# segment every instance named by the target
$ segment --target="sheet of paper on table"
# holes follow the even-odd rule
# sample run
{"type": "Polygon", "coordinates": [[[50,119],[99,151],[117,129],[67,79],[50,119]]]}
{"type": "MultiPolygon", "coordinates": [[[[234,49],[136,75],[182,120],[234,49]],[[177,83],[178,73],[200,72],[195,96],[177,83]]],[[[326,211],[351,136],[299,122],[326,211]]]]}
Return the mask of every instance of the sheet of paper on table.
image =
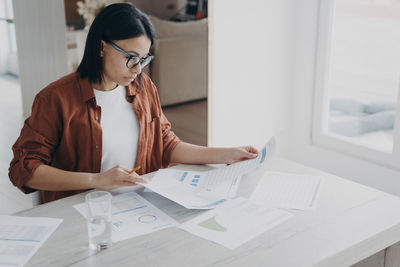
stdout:
{"type": "Polygon", "coordinates": [[[36,217],[1,216],[0,217],[0,266],[24,266],[36,252],[46,241],[61,223],[63,219],[36,217]]]}
{"type": "Polygon", "coordinates": [[[195,218],[180,225],[179,228],[198,236],[219,244],[231,249],[234,249],[270,229],[282,223],[294,215],[286,211],[255,204],[250,202],[246,199],[239,197],[228,202],[212,210],[206,212],[195,218]]]}
{"type": "Polygon", "coordinates": [[[174,169],[162,169],[158,171],[151,181],[142,185],[151,190],[189,209],[210,209],[218,206],[235,196],[242,176],[254,170],[267,162],[267,160],[274,156],[276,149],[276,143],[273,136],[261,150],[259,154],[256,158],[235,163],[230,165],[207,171],[186,171],[174,169]]]}
{"type": "MultiPolygon", "coordinates": [[[[113,242],[124,240],[137,236],[146,234],[170,227],[176,226],[177,222],[135,192],[129,192],[118,195],[112,197],[112,238],[113,242]]],[[[72,206],[76,209],[86,218],[86,203],[82,203],[72,206]]]]}
{"type": "Polygon", "coordinates": [[[304,175],[288,173],[274,172],[265,172],[251,196],[250,200],[255,203],[272,207],[306,210],[316,209],[317,204],[323,182],[323,177],[312,175],[304,175]]]}

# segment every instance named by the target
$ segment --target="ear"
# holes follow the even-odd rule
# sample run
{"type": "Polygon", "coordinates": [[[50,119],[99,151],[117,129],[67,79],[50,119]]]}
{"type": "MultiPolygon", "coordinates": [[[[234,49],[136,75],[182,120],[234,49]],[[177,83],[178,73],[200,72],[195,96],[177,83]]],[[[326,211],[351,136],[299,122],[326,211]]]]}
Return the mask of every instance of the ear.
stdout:
{"type": "Polygon", "coordinates": [[[100,57],[103,57],[104,51],[105,42],[102,40],[101,40],[100,55],[100,57]]]}

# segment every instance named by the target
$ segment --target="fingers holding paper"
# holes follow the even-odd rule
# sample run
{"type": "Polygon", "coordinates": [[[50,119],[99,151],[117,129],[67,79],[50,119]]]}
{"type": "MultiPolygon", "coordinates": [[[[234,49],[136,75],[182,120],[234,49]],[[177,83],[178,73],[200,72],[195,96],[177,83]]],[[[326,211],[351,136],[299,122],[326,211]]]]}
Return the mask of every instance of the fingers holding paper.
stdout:
{"type": "Polygon", "coordinates": [[[251,146],[244,146],[242,147],[231,148],[229,149],[229,153],[227,156],[226,162],[229,164],[235,163],[241,161],[251,159],[253,159],[257,157],[259,152],[255,147],[251,146]]]}

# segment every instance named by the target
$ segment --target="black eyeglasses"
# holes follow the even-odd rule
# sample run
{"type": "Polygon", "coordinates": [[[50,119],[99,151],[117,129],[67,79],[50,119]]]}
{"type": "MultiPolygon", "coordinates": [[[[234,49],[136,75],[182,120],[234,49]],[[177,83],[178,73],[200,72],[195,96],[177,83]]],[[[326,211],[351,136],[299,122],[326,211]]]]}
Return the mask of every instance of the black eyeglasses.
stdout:
{"type": "Polygon", "coordinates": [[[127,62],[126,63],[126,67],[130,69],[136,67],[139,63],[142,69],[143,68],[151,62],[151,61],[154,57],[149,52],[147,56],[142,58],[142,57],[135,55],[130,54],[122,49],[114,43],[110,41],[106,42],[109,43],[112,47],[128,56],[127,62]]]}

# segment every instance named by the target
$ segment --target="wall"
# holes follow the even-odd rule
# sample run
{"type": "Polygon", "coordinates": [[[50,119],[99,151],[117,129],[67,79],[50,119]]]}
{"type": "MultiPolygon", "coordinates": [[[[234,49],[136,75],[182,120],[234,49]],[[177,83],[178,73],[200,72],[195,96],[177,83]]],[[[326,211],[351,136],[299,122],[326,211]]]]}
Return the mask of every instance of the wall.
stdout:
{"type": "Polygon", "coordinates": [[[208,134],[208,144],[214,146],[232,146],[252,144],[258,147],[262,146],[270,136],[276,135],[278,144],[278,150],[281,154],[285,154],[287,140],[289,111],[287,102],[290,97],[290,79],[292,75],[293,28],[294,6],[292,0],[248,0],[244,6],[242,0],[219,0],[209,2],[209,15],[210,21],[209,34],[210,50],[209,63],[208,134]]]}
{"type": "Polygon", "coordinates": [[[400,196],[400,172],[373,163],[340,153],[318,147],[312,144],[311,139],[312,115],[313,109],[315,53],[317,33],[319,0],[310,0],[306,2],[295,1],[295,34],[296,46],[295,44],[294,72],[290,106],[292,106],[290,125],[289,152],[287,156],[293,160],[337,175],[400,196]]]}
{"type": "Polygon", "coordinates": [[[14,0],[13,2],[18,52],[20,77],[23,103],[24,118],[30,114],[32,102],[36,93],[42,89],[48,84],[66,74],[67,74],[66,41],[66,35],[64,1],[44,0],[33,1],[29,0],[14,0]]]}
{"type": "Polygon", "coordinates": [[[209,38],[210,46],[209,93],[208,144],[214,146],[233,146],[247,144],[262,145],[271,134],[277,136],[278,151],[283,156],[298,162],[400,196],[400,172],[377,164],[344,154],[319,147],[312,144],[311,136],[314,89],[314,71],[319,5],[319,0],[297,1],[262,1],[252,0],[246,4],[247,9],[244,14],[240,1],[219,0],[210,2],[210,29],[209,38]]]}

